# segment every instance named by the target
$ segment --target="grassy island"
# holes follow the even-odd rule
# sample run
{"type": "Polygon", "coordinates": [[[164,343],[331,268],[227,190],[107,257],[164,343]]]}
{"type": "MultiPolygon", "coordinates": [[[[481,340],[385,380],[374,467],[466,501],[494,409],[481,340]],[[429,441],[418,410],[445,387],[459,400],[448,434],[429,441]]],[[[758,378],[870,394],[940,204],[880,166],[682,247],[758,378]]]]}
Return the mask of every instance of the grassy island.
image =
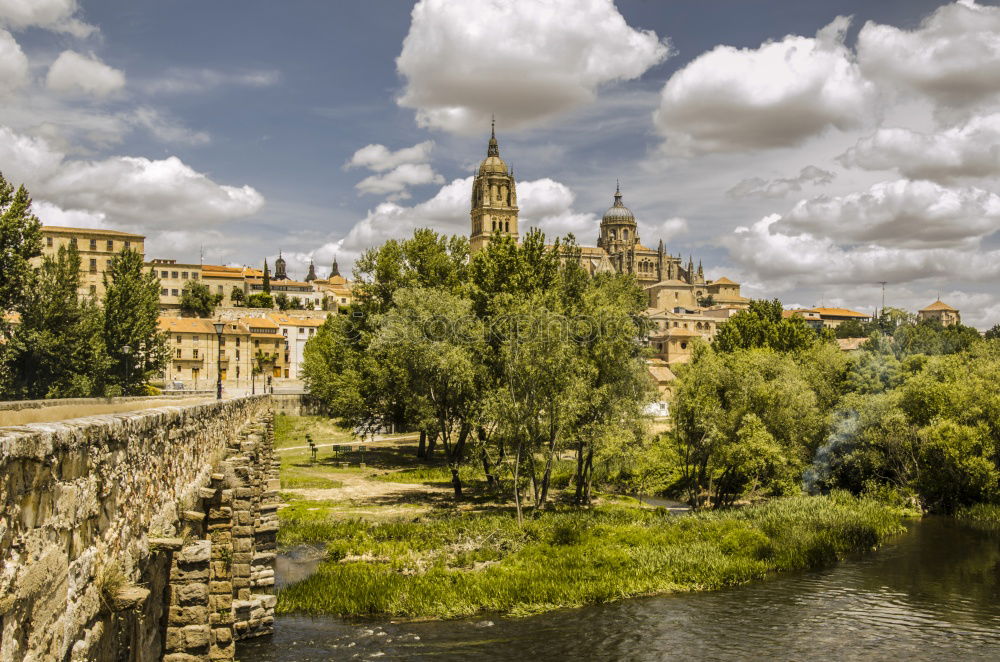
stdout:
{"type": "Polygon", "coordinates": [[[471,466],[466,499],[454,501],[445,458],[416,459],[417,440],[403,435],[367,443],[362,457],[359,443],[324,418],[280,416],[276,426],[276,444],[281,463],[284,505],[280,510],[279,545],[325,544],[325,556],[314,574],[279,593],[278,612],[353,617],[458,618],[485,612],[516,616],[667,592],[710,590],[763,579],[777,572],[826,566],[852,552],[869,550],[903,529],[904,510],[839,491],[827,497],[784,497],[749,506],[691,513],[652,507],[631,498],[600,494],[590,508],[572,507],[570,486],[556,488],[548,511],[527,511],[520,525],[510,499],[488,491],[483,480],[473,480],[471,466]],[[308,433],[319,449],[315,457],[303,440],[308,433]]]}

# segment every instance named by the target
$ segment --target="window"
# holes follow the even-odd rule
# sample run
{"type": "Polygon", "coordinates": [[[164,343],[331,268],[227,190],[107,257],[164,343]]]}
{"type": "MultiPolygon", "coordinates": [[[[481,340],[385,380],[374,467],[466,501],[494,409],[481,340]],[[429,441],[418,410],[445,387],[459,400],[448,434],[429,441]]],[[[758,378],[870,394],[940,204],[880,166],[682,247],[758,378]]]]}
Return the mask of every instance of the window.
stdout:
{"type": "Polygon", "coordinates": [[[309,335],[310,337],[314,335],[315,334],[315,330],[314,328],[309,330],[309,335]]]}
{"type": "Polygon", "coordinates": [[[113,248],[114,244],[113,240],[107,240],[106,245],[106,250],[110,252],[113,252],[113,248]]]}
{"type": "Polygon", "coordinates": [[[176,351],[176,358],[178,358],[178,359],[182,358],[182,349],[178,348],[176,351]]]}
{"type": "Polygon", "coordinates": [[[235,341],[236,347],[240,347],[241,340],[238,336],[235,341]]]}
{"type": "Polygon", "coordinates": [[[171,289],[171,295],[174,296],[178,296],[178,290],[176,289],[171,289]]]}
{"type": "Polygon", "coordinates": [[[166,288],[161,288],[161,296],[165,296],[168,295],[168,289],[166,288]]]}
{"type": "Polygon", "coordinates": [[[176,337],[176,341],[177,343],[181,343],[182,341],[182,336],[178,335],[176,337]]]}
{"type": "Polygon", "coordinates": [[[221,295],[222,294],[224,294],[224,289],[222,285],[218,285],[217,288],[217,293],[221,295]]]}
{"type": "Polygon", "coordinates": [[[130,241],[124,241],[124,249],[128,250],[129,248],[130,250],[130,241]]]}
{"type": "Polygon", "coordinates": [[[95,259],[90,259],[89,262],[89,267],[90,273],[97,273],[97,260],[95,259]]]}
{"type": "Polygon", "coordinates": [[[171,273],[171,277],[174,279],[176,279],[180,276],[179,275],[177,271],[173,271],[171,273]]]}
{"type": "Polygon", "coordinates": [[[91,296],[96,296],[96,285],[90,285],[89,287],[89,291],[91,296]]]}
{"type": "Polygon", "coordinates": [[[298,328],[298,332],[300,335],[304,334],[305,330],[304,328],[300,327],[298,328]]]}
{"type": "Polygon", "coordinates": [[[77,237],[74,237],[70,239],[70,243],[74,248],[78,247],[77,237]]]}
{"type": "Polygon", "coordinates": [[[199,351],[198,349],[194,349],[193,352],[193,357],[194,359],[198,359],[199,357],[199,351]]]}
{"type": "Polygon", "coordinates": [[[195,272],[192,272],[191,277],[194,280],[198,280],[199,278],[199,274],[195,272]]]}
{"type": "Polygon", "coordinates": [[[188,272],[184,271],[186,272],[181,272],[181,278],[183,279],[187,279],[188,277],[188,272]]]}
{"type": "Polygon", "coordinates": [[[200,339],[200,336],[196,335],[192,337],[192,339],[194,343],[198,343],[200,339]]]}
{"type": "Polygon", "coordinates": [[[224,347],[226,344],[226,339],[225,337],[221,337],[219,342],[220,346],[220,347],[224,347]]]}
{"type": "Polygon", "coordinates": [[[53,241],[52,237],[46,237],[46,243],[47,247],[52,247],[53,245],[53,241]]]}
{"type": "Polygon", "coordinates": [[[161,278],[168,278],[168,272],[164,270],[165,271],[161,271],[161,278]]]}
{"type": "Polygon", "coordinates": [[[254,346],[257,347],[261,346],[260,345],[260,341],[259,340],[255,340],[254,342],[254,346]]]}
{"type": "Polygon", "coordinates": [[[283,328],[282,331],[282,333],[286,338],[288,334],[288,330],[287,328],[283,328]]]}
{"type": "Polygon", "coordinates": [[[97,240],[95,239],[91,239],[89,243],[90,249],[91,250],[97,250],[97,240]]]}
{"type": "Polygon", "coordinates": [[[235,349],[235,358],[238,362],[240,359],[240,352],[238,348],[236,351],[235,349]]]}

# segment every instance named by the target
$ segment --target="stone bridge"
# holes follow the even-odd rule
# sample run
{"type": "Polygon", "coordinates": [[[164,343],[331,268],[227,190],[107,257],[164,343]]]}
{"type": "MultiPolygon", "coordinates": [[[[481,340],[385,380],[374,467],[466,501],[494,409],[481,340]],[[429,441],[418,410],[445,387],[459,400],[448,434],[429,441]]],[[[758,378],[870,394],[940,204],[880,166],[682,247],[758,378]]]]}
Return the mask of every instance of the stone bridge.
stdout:
{"type": "Polygon", "coordinates": [[[276,551],[278,464],[273,453],[273,412],[268,395],[95,416],[0,429],[0,661],[153,661],[234,660],[236,640],[271,633],[273,625],[273,566],[276,551]]]}

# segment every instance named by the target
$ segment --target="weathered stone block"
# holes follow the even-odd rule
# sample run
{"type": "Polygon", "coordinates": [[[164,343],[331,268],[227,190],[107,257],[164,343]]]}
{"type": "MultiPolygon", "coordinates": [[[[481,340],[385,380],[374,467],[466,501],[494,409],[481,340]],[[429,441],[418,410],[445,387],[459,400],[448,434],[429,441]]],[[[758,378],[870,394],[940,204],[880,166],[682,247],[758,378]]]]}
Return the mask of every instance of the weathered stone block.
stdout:
{"type": "Polygon", "coordinates": [[[192,583],[177,587],[176,592],[180,605],[203,604],[207,603],[208,593],[208,587],[202,583],[192,583]]]}
{"type": "Polygon", "coordinates": [[[213,594],[222,594],[231,595],[233,588],[232,583],[227,581],[213,581],[209,583],[209,592],[213,594]]]}
{"type": "Polygon", "coordinates": [[[209,561],[211,553],[211,540],[202,540],[182,548],[181,552],[180,561],[187,563],[196,563],[209,561]]]}
{"type": "Polygon", "coordinates": [[[208,647],[210,638],[210,631],[208,623],[196,625],[188,625],[183,628],[183,634],[185,642],[186,649],[195,649],[208,647]]]}

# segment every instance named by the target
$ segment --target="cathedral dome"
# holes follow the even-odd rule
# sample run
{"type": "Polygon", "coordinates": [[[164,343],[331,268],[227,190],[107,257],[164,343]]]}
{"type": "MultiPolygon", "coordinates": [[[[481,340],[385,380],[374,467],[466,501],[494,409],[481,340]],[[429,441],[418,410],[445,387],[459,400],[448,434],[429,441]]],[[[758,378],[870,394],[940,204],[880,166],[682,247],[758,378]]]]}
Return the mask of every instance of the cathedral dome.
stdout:
{"type": "Polygon", "coordinates": [[[635,224],[635,219],[634,214],[622,202],[622,196],[619,188],[616,187],[616,192],[614,196],[614,204],[605,213],[602,219],[602,223],[628,223],[635,224]]]}
{"type": "Polygon", "coordinates": [[[499,154],[498,143],[495,134],[495,122],[491,127],[491,137],[488,146],[488,155],[481,163],[478,173],[479,175],[494,174],[502,174],[506,175],[508,173],[507,164],[500,158],[499,154]]]}

